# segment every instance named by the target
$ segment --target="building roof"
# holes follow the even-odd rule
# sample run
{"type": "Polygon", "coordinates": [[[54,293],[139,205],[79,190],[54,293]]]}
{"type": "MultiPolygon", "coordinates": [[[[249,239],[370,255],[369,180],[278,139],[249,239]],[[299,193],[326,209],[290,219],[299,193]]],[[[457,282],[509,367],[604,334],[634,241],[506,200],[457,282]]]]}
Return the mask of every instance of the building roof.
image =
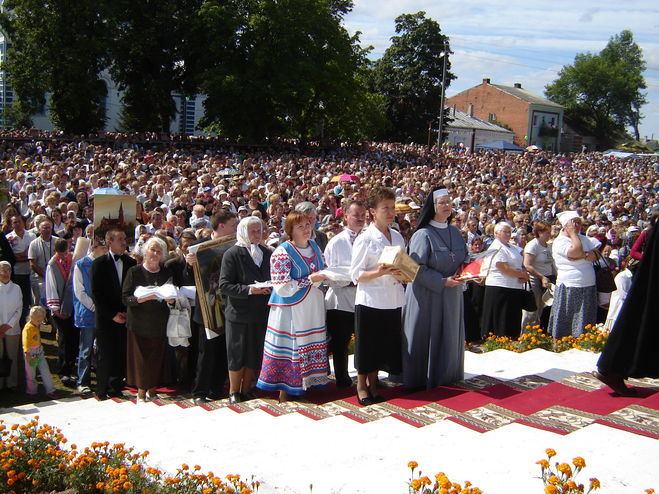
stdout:
{"type": "Polygon", "coordinates": [[[503,132],[513,134],[513,131],[487,121],[471,116],[464,112],[455,109],[451,109],[449,116],[453,121],[447,124],[449,128],[462,128],[484,130],[503,132]]]}
{"type": "Polygon", "coordinates": [[[551,101],[541,96],[539,96],[527,90],[520,87],[514,87],[495,84],[490,85],[503,91],[528,103],[533,104],[553,107],[558,108],[565,108],[561,105],[551,101]]]}

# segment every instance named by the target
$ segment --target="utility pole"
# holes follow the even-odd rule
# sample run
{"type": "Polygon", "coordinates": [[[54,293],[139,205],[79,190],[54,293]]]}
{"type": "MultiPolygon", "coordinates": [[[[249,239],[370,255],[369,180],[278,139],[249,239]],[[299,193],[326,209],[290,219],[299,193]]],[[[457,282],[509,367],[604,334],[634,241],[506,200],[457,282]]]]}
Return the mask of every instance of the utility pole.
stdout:
{"type": "Polygon", "coordinates": [[[437,144],[438,152],[441,150],[444,116],[445,86],[446,68],[448,52],[448,44],[445,38],[444,43],[444,49],[440,54],[443,58],[442,78],[441,83],[440,111],[439,120],[439,128],[438,133],[437,144]]]}

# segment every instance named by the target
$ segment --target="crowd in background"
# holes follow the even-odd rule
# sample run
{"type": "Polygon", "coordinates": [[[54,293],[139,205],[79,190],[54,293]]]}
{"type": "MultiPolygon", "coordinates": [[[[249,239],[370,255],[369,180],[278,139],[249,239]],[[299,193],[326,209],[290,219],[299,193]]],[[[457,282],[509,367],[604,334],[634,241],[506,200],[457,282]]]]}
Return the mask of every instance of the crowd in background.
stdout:
{"type": "MultiPolygon", "coordinates": [[[[324,280],[318,275],[327,243],[348,229],[348,212],[356,204],[370,213],[365,225],[376,224],[378,207],[391,200],[394,237],[413,248],[415,231],[448,222],[465,245],[465,254],[456,265],[492,248],[497,250],[489,259],[490,273],[483,286],[458,282],[464,305],[463,339],[479,343],[489,332],[516,337],[526,324],[540,324],[557,337],[581,332],[585,323],[605,322],[609,300],[605,297],[592,305],[594,281],[590,273],[593,261],[615,271],[625,271],[631,259],[638,259],[657,203],[658,177],[651,158],[617,160],[598,153],[562,154],[543,152],[516,154],[466,154],[463,148],[448,148],[439,152],[420,145],[375,143],[325,150],[292,144],[286,149],[231,147],[216,140],[159,141],[158,136],[106,136],[102,145],[91,139],[56,140],[53,135],[11,135],[12,139],[0,140],[0,182],[5,201],[0,224],[1,257],[13,267],[12,280],[20,290],[22,304],[18,318],[0,306],[0,332],[10,352],[17,356],[18,340],[32,305],[45,305],[62,341],[75,341],[60,351],[60,373],[86,392],[91,385],[88,362],[96,339],[96,351],[110,344],[112,353],[122,353],[128,344],[129,368],[143,366],[148,356],[158,354],[159,372],[146,376],[138,369],[132,373],[147,379],[139,387],[142,397],[151,396],[165,374],[194,390],[201,375],[212,374],[222,385],[207,384],[194,396],[203,400],[222,394],[223,378],[234,376],[230,391],[237,401],[252,393],[259,378],[263,388],[297,395],[299,386],[283,388],[267,384],[272,375],[258,375],[262,351],[277,342],[267,335],[246,342],[232,337],[240,326],[240,297],[261,296],[261,321],[268,317],[269,290],[244,293],[232,280],[224,279],[228,308],[235,309],[221,346],[202,335],[187,350],[152,347],[134,339],[135,332],[117,349],[93,328],[99,323],[93,316],[76,326],[73,307],[63,318],[62,301],[46,294],[49,268],[53,292],[68,282],[67,268],[73,285],[75,271],[70,258],[80,238],[93,238],[95,190],[111,188],[137,197],[137,225],[134,237],[120,242],[114,233],[104,242],[90,243],[88,266],[77,267],[93,271],[92,261],[113,252],[126,257],[126,243],[135,269],[128,279],[143,276],[153,283],[168,281],[163,273],[150,277],[161,263],[181,285],[191,284],[189,244],[235,232],[240,221],[243,225],[242,244],[259,268],[275,259],[298,254],[277,252],[283,245],[299,243],[316,260],[313,268],[299,276],[313,278],[312,286],[324,280]],[[536,296],[537,310],[524,312],[509,290],[518,290],[526,281],[536,296]],[[287,216],[296,211],[310,222],[309,243],[285,225],[287,216]],[[261,354],[227,361],[226,348],[256,347],[261,354]],[[544,310],[542,295],[554,284],[554,310],[544,310]],[[246,229],[258,218],[258,239],[246,229]],[[435,208],[424,224],[422,207],[435,208]],[[203,366],[224,366],[228,370],[199,370],[203,366]],[[208,354],[226,353],[208,363],[208,354]],[[440,203],[447,215],[439,214],[440,203]],[[148,242],[159,237],[163,243],[148,242]]],[[[383,367],[362,355],[357,397],[366,404],[379,399],[369,374],[383,367]]],[[[137,302],[126,291],[122,298],[128,308],[116,324],[135,324],[137,302]]],[[[311,366],[308,382],[322,385],[327,368],[311,366]]],[[[101,366],[107,374],[101,398],[111,392],[112,365],[104,361],[101,366]]],[[[353,265],[353,286],[374,281],[353,265]]],[[[336,381],[346,384],[347,370],[335,356],[334,365],[342,369],[336,381]]],[[[254,270],[255,281],[263,282],[268,269],[254,270]]],[[[356,319],[381,317],[362,308],[356,319]]],[[[167,318],[154,304],[148,317],[167,318]]],[[[85,274],[79,275],[77,292],[85,293],[85,274]]],[[[19,388],[15,375],[4,382],[7,388],[19,388]]],[[[453,276],[457,268],[451,265],[443,280],[453,276]]],[[[393,374],[401,373],[400,362],[390,368],[393,374]]],[[[426,385],[425,380],[411,379],[412,385],[426,385]]],[[[86,294],[93,300],[93,287],[88,284],[86,294]]],[[[291,315],[278,314],[278,324],[291,315]]],[[[161,300],[150,299],[142,302],[165,304],[161,300]]],[[[368,346],[377,344],[363,335],[368,346]]],[[[452,241],[451,235],[436,238],[452,241]]]]}

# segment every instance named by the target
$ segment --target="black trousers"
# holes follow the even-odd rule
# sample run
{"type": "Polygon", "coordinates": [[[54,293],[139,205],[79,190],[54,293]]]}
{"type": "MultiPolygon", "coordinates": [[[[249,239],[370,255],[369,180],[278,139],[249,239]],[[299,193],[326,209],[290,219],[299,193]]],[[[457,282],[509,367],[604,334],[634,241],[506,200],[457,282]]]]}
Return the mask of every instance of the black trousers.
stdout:
{"type": "Polygon", "coordinates": [[[199,330],[196,380],[193,389],[193,396],[196,397],[220,396],[224,395],[224,390],[228,375],[228,364],[226,346],[226,336],[223,334],[212,339],[207,339],[205,329],[200,327],[199,330]]]}
{"type": "Polygon", "coordinates": [[[53,314],[52,320],[57,332],[58,354],[58,369],[57,373],[62,376],[77,376],[77,361],[79,345],[79,331],[74,325],[72,315],[67,318],[61,318],[53,314]]]}
{"type": "Polygon", "coordinates": [[[334,371],[337,381],[350,379],[348,371],[348,347],[351,337],[354,332],[354,313],[340,310],[328,310],[326,317],[327,330],[330,337],[329,349],[333,356],[334,371]]]}
{"type": "Polygon", "coordinates": [[[126,374],[127,348],[127,331],[125,325],[112,323],[112,327],[97,330],[96,335],[97,364],[96,369],[96,395],[103,395],[111,391],[122,391],[126,374]]]}
{"type": "Polygon", "coordinates": [[[26,322],[29,309],[32,304],[32,294],[30,278],[30,274],[21,275],[13,274],[13,280],[16,285],[18,285],[21,291],[23,299],[23,306],[20,321],[20,327],[23,328],[26,322]]]}

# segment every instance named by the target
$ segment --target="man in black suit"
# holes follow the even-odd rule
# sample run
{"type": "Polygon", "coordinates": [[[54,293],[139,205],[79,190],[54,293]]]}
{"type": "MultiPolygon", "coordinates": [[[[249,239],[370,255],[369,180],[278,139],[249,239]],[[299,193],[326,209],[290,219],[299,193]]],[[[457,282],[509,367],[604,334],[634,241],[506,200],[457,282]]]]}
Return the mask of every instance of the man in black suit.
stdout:
{"type": "Polygon", "coordinates": [[[109,253],[93,260],[91,270],[91,294],[95,305],[96,323],[97,362],[96,375],[97,379],[96,394],[99,399],[103,400],[113,396],[119,396],[123,387],[126,371],[127,346],[126,321],[126,308],[122,301],[122,283],[129,268],[135,265],[136,261],[126,254],[127,241],[125,232],[118,229],[112,229],[106,232],[105,239],[109,253]]]}
{"type": "MultiPolygon", "coordinates": [[[[194,403],[198,405],[216,399],[225,398],[224,386],[228,376],[228,368],[226,344],[226,337],[222,328],[209,328],[222,333],[218,336],[209,339],[205,330],[199,303],[198,296],[193,317],[194,322],[200,325],[199,334],[199,351],[197,359],[197,368],[196,379],[193,391],[194,403]]],[[[201,242],[230,235],[235,235],[238,222],[236,215],[226,209],[221,209],[211,217],[211,226],[213,233],[210,239],[206,238],[201,240],[201,242]]],[[[216,258],[214,264],[220,269],[223,255],[236,242],[228,242],[216,248],[216,258]]],[[[196,255],[190,253],[186,259],[189,265],[196,263],[196,255]]]]}

